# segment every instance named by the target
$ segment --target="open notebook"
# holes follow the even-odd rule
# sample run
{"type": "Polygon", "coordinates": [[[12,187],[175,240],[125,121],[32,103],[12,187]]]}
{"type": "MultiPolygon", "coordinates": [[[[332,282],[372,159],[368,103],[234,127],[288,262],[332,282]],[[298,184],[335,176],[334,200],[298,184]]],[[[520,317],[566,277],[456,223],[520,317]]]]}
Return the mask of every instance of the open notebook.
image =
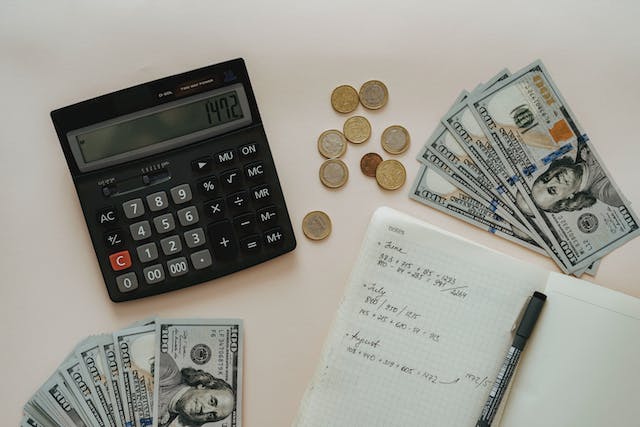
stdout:
{"type": "Polygon", "coordinates": [[[508,399],[504,401],[502,418],[493,423],[502,427],[557,426],[640,426],[640,368],[640,300],[570,277],[546,271],[483,247],[388,208],[380,208],[374,214],[323,351],[316,373],[302,401],[294,427],[390,427],[395,426],[474,427],[512,339],[512,331],[526,301],[536,289],[549,296],[537,325],[520,362],[508,399]]]}

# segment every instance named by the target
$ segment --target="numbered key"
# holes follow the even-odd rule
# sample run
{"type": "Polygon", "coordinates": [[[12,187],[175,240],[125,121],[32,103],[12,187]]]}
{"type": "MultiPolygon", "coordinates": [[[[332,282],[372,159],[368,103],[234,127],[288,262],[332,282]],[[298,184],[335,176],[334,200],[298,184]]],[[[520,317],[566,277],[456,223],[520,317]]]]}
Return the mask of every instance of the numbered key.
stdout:
{"type": "Polygon", "coordinates": [[[170,190],[170,192],[172,199],[175,204],[182,204],[188,202],[192,199],[191,187],[187,184],[183,184],[175,187],[170,190]]]}
{"type": "Polygon", "coordinates": [[[122,206],[125,216],[129,219],[137,218],[143,215],[145,211],[142,199],[138,198],[126,202],[122,204],[122,206]]]}
{"type": "Polygon", "coordinates": [[[140,246],[136,249],[140,262],[145,263],[154,260],[158,258],[158,252],[157,247],[155,243],[152,242],[147,244],[140,246]]]}
{"type": "Polygon", "coordinates": [[[166,233],[175,229],[175,222],[172,213],[168,213],[157,217],[153,219],[155,227],[158,233],[166,233]]]}
{"type": "Polygon", "coordinates": [[[165,274],[162,265],[157,264],[148,267],[143,270],[143,273],[146,283],[153,284],[161,282],[165,280],[165,274]]]}
{"type": "Polygon", "coordinates": [[[132,237],[135,241],[143,240],[151,236],[151,229],[150,225],[148,221],[143,221],[130,225],[130,230],[132,237]]]}
{"type": "Polygon", "coordinates": [[[120,292],[125,293],[130,292],[138,288],[138,280],[136,275],[133,271],[116,277],[116,283],[118,288],[120,292]]]}
{"type": "Polygon", "coordinates": [[[168,207],[168,200],[166,192],[162,191],[160,192],[154,193],[147,196],[146,199],[150,210],[154,212],[162,210],[168,207]]]}
{"type": "Polygon", "coordinates": [[[159,242],[165,255],[170,255],[175,254],[181,252],[182,248],[180,239],[178,235],[174,235],[163,239],[159,242]]]}
{"type": "Polygon", "coordinates": [[[167,261],[167,268],[171,277],[176,277],[181,276],[187,274],[189,270],[188,267],[187,261],[185,257],[181,257],[167,261]]]}
{"type": "Polygon", "coordinates": [[[206,243],[204,232],[202,228],[196,228],[198,229],[191,230],[184,233],[184,237],[186,244],[188,248],[194,248],[202,245],[206,243]]]}
{"type": "Polygon", "coordinates": [[[182,226],[188,226],[197,223],[199,220],[198,212],[195,206],[189,206],[189,207],[179,210],[177,213],[179,221],[182,226]]]}

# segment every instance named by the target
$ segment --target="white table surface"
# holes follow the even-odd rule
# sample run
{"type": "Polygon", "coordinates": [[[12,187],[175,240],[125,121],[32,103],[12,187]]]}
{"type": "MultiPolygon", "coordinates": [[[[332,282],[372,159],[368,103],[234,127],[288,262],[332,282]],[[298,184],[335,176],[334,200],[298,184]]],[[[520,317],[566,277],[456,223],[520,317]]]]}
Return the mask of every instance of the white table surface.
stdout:
{"type": "MultiPolygon", "coordinates": [[[[0,249],[0,364],[2,372],[0,411],[5,425],[17,425],[23,404],[81,338],[94,333],[114,330],[150,314],[171,317],[239,317],[245,319],[244,426],[289,426],[318,360],[318,356],[372,212],[380,205],[393,207],[485,245],[556,272],[552,261],[408,199],[407,193],[420,165],[414,158],[439,119],[462,88],[471,88],[506,66],[513,71],[541,57],[628,199],[640,202],[640,142],[637,136],[640,62],[640,3],[630,0],[611,3],[591,0],[542,2],[456,1],[249,2],[245,1],[4,1],[0,5],[0,113],[1,244],[0,249]],[[130,303],[114,304],[108,299],[91,245],[75,190],[49,116],[50,110],[143,82],[238,57],[245,58],[299,243],[296,251],[248,270],[203,285],[130,303]],[[390,91],[390,102],[379,112],[356,110],[370,119],[374,132],[368,144],[349,146],[345,159],[352,172],[347,186],[331,192],[316,177],[322,160],[316,149],[317,136],[328,128],[340,128],[346,117],[333,112],[328,99],[333,88],[343,83],[358,87],[370,78],[385,81],[390,91]],[[382,152],[378,141],[385,126],[402,123],[413,136],[410,150],[398,158],[407,166],[408,182],[399,192],[385,192],[358,170],[359,159],[366,151],[382,152]],[[333,234],[325,242],[308,241],[300,231],[301,220],[309,210],[325,210],[333,219],[333,234]]],[[[637,276],[640,240],[634,240],[604,258],[596,278],[584,278],[640,298],[637,276]]]]}

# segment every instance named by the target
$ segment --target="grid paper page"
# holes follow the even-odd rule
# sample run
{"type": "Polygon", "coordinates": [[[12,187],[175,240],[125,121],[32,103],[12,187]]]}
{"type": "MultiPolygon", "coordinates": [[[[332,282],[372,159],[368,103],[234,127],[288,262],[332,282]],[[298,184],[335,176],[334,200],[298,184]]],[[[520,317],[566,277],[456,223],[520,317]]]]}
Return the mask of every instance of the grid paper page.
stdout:
{"type": "Polygon", "coordinates": [[[344,298],[330,332],[315,377],[302,401],[295,427],[383,427],[398,426],[469,427],[475,424],[512,338],[511,330],[524,304],[533,291],[544,288],[548,272],[464,240],[388,208],[380,208],[374,214],[355,267],[349,280],[344,298]]]}

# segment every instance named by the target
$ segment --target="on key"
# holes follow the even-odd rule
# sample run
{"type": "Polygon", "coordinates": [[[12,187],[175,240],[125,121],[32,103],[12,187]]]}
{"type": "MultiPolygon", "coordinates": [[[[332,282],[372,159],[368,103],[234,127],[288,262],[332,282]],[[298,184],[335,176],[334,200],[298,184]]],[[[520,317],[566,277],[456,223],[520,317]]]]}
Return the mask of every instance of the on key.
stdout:
{"type": "Polygon", "coordinates": [[[235,259],[238,249],[234,232],[231,222],[228,220],[224,220],[209,225],[207,230],[214,257],[221,260],[235,259]]]}

